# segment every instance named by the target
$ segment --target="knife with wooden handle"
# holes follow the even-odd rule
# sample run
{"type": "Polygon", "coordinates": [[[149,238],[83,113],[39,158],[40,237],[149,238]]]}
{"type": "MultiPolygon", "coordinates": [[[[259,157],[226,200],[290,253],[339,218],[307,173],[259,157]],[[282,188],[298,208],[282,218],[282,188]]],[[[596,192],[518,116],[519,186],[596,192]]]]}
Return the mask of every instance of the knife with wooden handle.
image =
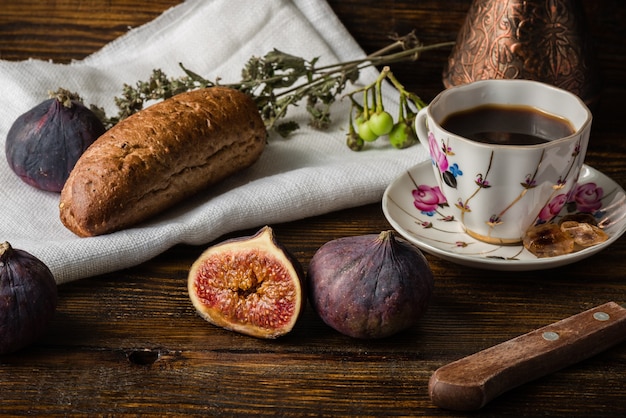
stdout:
{"type": "Polygon", "coordinates": [[[626,309],[614,302],[609,302],[489,348],[441,367],[434,372],[429,381],[429,395],[434,404],[445,409],[464,411],[479,409],[501,394],[515,387],[595,355],[626,339],[626,309]]]}

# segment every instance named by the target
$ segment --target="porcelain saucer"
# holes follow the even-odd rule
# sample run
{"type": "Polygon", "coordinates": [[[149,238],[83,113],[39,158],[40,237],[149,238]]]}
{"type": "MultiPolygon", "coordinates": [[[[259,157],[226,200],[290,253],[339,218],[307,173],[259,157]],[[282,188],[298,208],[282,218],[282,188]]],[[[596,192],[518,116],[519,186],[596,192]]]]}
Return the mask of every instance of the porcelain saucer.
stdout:
{"type": "MultiPolygon", "coordinates": [[[[572,253],[554,257],[538,258],[521,246],[504,246],[488,244],[477,240],[464,233],[463,229],[459,222],[453,218],[447,206],[439,206],[433,211],[422,211],[416,207],[413,191],[419,187],[425,189],[437,187],[430,159],[413,167],[397,178],[386,188],[382,201],[382,208],[385,216],[393,228],[406,239],[424,251],[461,265],[494,270],[511,271],[537,270],[557,267],[578,261],[597,253],[615,242],[626,230],[626,194],[623,188],[607,176],[587,165],[583,166],[579,179],[579,185],[585,185],[596,200],[593,213],[609,237],[606,242],[572,253]]],[[[554,221],[565,215],[575,213],[580,210],[576,202],[568,202],[554,221]]]]}

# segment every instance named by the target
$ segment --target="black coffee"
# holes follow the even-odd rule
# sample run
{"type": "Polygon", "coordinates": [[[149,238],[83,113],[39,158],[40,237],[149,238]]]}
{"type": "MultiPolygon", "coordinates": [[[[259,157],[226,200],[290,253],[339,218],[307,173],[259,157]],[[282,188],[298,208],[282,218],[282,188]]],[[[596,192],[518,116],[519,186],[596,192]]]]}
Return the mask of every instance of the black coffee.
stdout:
{"type": "Polygon", "coordinates": [[[533,145],[568,136],[576,132],[571,123],[563,118],[543,112],[533,107],[521,106],[491,105],[485,105],[451,114],[442,122],[441,126],[448,131],[453,133],[479,142],[497,144],[520,145],[533,145]]]}

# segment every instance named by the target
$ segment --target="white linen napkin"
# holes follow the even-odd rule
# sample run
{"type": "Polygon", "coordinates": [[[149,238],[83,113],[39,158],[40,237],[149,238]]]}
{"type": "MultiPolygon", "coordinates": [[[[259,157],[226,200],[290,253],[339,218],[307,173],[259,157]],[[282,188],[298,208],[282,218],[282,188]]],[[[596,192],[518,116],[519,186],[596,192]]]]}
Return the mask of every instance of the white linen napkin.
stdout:
{"type": "MultiPolygon", "coordinates": [[[[49,266],[59,284],[137,265],[180,243],[202,245],[233,231],[294,220],[379,201],[387,185],[408,168],[428,158],[420,145],[400,151],[380,140],[367,150],[353,153],[344,143],[350,103],[340,101],[333,106],[334,123],[328,131],[317,131],[307,126],[308,117],[304,109],[299,107],[289,113],[289,118],[299,121],[301,128],[288,140],[273,134],[260,160],[252,167],[194,198],[134,228],[94,238],[78,238],[60,223],[58,211],[59,194],[38,190],[22,182],[10,169],[4,158],[0,158],[0,240],[36,255],[49,266]]],[[[134,29],[83,60],[62,64],[32,59],[20,62],[0,61],[0,146],[3,151],[7,132],[18,116],[47,98],[48,91],[62,87],[80,94],[86,103],[103,106],[110,115],[117,114],[113,97],[121,95],[123,85],[147,80],[154,69],[159,68],[170,76],[182,76],[179,63],[211,80],[219,77],[224,82],[239,81],[242,67],[251,56],[262,56],[274,48],[309,59],[320,56],[320,63],[336,63],[364,56],[363,52],[342,25],[325,0],[274,0],[261,2],[238,0],[190,0],[168,10],[152,22],[134,29]]],[[[397,95],[388,91],[385,98],[390,110],[397,107],[397,95]]],[[[373,70],[362,74],[361,82],[372,82],[377,73],[373,70]]]]}

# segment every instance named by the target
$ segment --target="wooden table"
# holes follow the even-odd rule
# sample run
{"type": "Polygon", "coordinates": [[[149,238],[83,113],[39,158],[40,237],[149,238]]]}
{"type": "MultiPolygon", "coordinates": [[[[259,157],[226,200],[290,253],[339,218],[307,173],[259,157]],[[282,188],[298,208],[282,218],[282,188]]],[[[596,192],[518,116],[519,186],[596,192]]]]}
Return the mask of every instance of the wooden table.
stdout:
{"type": "MultiPolygon", "coordinates": [[[[621,239],[608,249],[580,263],[544,271],[510,273],[467,268],[427,255],[436,279],[436,291],[426,314],[417,328],[381,341],[362,341],[345,337],[325,326],[309,307],[292,333],[276,341],[258,340],[213,327],[197,316],[186,293],[187,269],[205,247],[178,246],[139,267],[61,285],[58,312],[49,332],[36,344],[16,354],[0,357],[0,413],[32,415],[211,415],[344,416],[348,415],[461,416],[435,407],[428,398],[427,383],[433,371],[444,364],[610,300],[626,300],[626,240],[621,239]]],[[[0,5],[0,57],[11,61],[35,57],[64,62],[87,55],[128,30],[154,18],[178,0],[107,1],[71,0],[52,2],[1,0],[0,5]]],[[[626,412],[626,343],[594,357],[506,393],[472,416],[516,415],[609,416],[626,412]]],[[[626,88],[626,4],[620,0],[584,1],[605,85],[596,114],[587,162],[626,187],[626,137],[624,127],[626,88]]],[[[389,32],[407,33],[414,28],[426,44],[454,39],[471,1],[436,2],[333,0],[330,4],[363,48],[370,52],[386,44],[389,32]]],[[[316,249],[333,238],[377,232],[390,228],[378,203],[294,222],[272,225],[281,240],[306,267],[316,249]]],[[[449,52],[433,52],[419,62],[394,66],[394,71],[405,85],[429,101],[441,88],[441,70],[449,52]]],[[[253,233],[252,229],[228,235],[237,236],[253,233]]]]}

